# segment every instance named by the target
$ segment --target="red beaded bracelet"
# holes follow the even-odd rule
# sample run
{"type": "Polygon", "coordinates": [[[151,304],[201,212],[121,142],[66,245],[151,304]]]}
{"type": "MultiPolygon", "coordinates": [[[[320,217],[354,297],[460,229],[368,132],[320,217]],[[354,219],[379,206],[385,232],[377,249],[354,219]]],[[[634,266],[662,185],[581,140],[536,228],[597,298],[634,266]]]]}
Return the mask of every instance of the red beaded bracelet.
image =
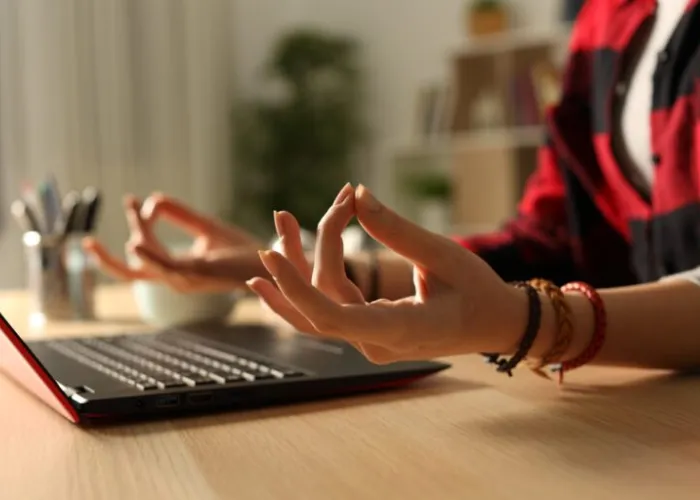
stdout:
{"type": "Polygon", "coordinates": [[[559,373],[559,384],[563,383],[564,373],[580,367],[590,362],[599,352],[605,342],[607,325],[607,320],[605,306],[603,301],[597,291],[591,286],[582,282],[573,282],[567,284],[561,288],[562,292],[568,292],[573,291],[581,293],[587,297],[594,310],[594,331],[590,342],[586,349],[577,357],[571,360],[563,362],[558,369],[559,373]]]}

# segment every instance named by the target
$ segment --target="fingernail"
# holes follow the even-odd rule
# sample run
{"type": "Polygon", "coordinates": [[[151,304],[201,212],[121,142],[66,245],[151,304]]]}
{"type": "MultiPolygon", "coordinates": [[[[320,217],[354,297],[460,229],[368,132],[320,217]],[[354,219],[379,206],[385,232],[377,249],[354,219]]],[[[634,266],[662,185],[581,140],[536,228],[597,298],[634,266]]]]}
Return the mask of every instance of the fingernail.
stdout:
{"type": "Polygon", "coordinates": [[[258,252],[262,262],[268,271],[273,275],[277,274],[278,269],[273,254],[274,252],[270,250],[262,250],[258,252]]]}
{"type": "Polygon", "coordinates": [[[286,235],[286,230],[283,218],[279,216],[281,215],[278,211],[274,211],[273,214],[274,222],[276,231],[281,239],[286,235]]]}
{"type": "Polygon", "coordinates": [[[282,229],[281,224],[279,219],[279,215],[278,211],[274,210],[273,213],[273,219],[275,227],[276,232],[277,232],[279,237],[282,237],[282,229]]]}
{"type": "Polygon", "coordinates": [[[383,206],[380,203],[364,185],[360,185],[358,189],[359,191],[361,201],[369,211],[374,212],[379,212],[383,206]]]}
{"type": "Polygon", "coordinates": [[[352,191],[352,187],[350,183],[346,183],[343,188],[342,188],[334,201],[334,205],[337,205],[341,203],[346,199],[348,198],[352,191]]]}

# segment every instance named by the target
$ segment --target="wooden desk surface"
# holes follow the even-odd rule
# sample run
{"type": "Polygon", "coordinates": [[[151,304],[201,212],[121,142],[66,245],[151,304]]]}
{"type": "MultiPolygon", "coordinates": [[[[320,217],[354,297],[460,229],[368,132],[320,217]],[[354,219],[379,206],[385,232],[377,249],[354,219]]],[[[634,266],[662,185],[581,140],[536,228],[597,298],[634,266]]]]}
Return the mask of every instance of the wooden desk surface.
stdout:
{"type": "MultiPolygon", "coordinates": [[[[0,376],[0,498],[5,500],[62,499],[78,500],[209,499],[536,499],[697,499],[700,482],[700,379],[630,371],[586,369],[572,375],[565,391],[524,371],[511,380],[495,374],[476,357],[451,359],[455,368],[404,391],[290,407],[92,430],[75,427],[0,376]]],[[[127,288],[101,289],[100,312],[105,321],[98,325],[65,324],[32,330],[27,323],[27,303],[22,293],[0,293],[0,309],[25,337],[131,328],[136,325],[133,300],[127,288]]],[[[240,306],[236,316],[254,318],[259,313],[254,303],[240,306]]]]}

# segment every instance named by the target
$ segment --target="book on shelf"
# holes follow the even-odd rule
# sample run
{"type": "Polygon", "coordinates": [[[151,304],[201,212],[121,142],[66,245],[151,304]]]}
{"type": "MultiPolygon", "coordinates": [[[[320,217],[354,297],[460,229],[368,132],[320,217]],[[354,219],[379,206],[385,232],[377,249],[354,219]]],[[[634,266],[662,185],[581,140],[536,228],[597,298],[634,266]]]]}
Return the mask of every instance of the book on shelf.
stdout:
{"type": "Polygon", "coordinates": [[[542,124],[547,109],[559,100],[561,91],[561,77],[554,65],[548,61],[541,61],[528,68],[516,73],[510,83],[510,107],[512,111],[513,122],[515,126],[536,126],[542,124]]]}
{"type": "Polygon", "coordinates": [[[424,85],[419,91],[418,95],[416,109],[416,120],[415,129],[419,139],[423,141],[437,140],[445,136],[450,130],[451,116],[453,105],[453,93],[449,85],[439,84],[424,85]]]}

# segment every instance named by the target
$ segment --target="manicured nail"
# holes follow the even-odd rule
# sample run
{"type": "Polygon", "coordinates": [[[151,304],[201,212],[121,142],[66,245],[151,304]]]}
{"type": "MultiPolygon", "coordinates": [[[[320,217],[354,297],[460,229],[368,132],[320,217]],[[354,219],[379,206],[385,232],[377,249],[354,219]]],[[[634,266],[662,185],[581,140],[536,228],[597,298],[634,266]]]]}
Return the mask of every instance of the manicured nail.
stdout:
{"type": "Polygon", "coordinates": [[[277,233],[280,238],[284,237],[284,227],[283,222],[279,216],[279,212],[275,210],[274,212],[273,210],[273,216],[275,228],[277,233]]]}
{"type": "Polygon", "coordinates": [[[272,275],[276,275],[278,271],[277,264],[273,255],[275,252],[268,250],[262,250],[258,252],[262,262],[266,268],[272,275]]]}
{"type": "Polygon", "coordinates": [[[359,185],[358,190],[361,199],[367,209],[372,212],[379,212],[383,206],[380,203],[364,185],[359,185]]]}
{"type": "Polygon", "coordinates": [[[352,187],[350,183],[346,183],[343,188],[342,188],[334,201],[334,205],[337,205],[341,203],[346,199],[348,198],[352,191],[352,187]]]}

